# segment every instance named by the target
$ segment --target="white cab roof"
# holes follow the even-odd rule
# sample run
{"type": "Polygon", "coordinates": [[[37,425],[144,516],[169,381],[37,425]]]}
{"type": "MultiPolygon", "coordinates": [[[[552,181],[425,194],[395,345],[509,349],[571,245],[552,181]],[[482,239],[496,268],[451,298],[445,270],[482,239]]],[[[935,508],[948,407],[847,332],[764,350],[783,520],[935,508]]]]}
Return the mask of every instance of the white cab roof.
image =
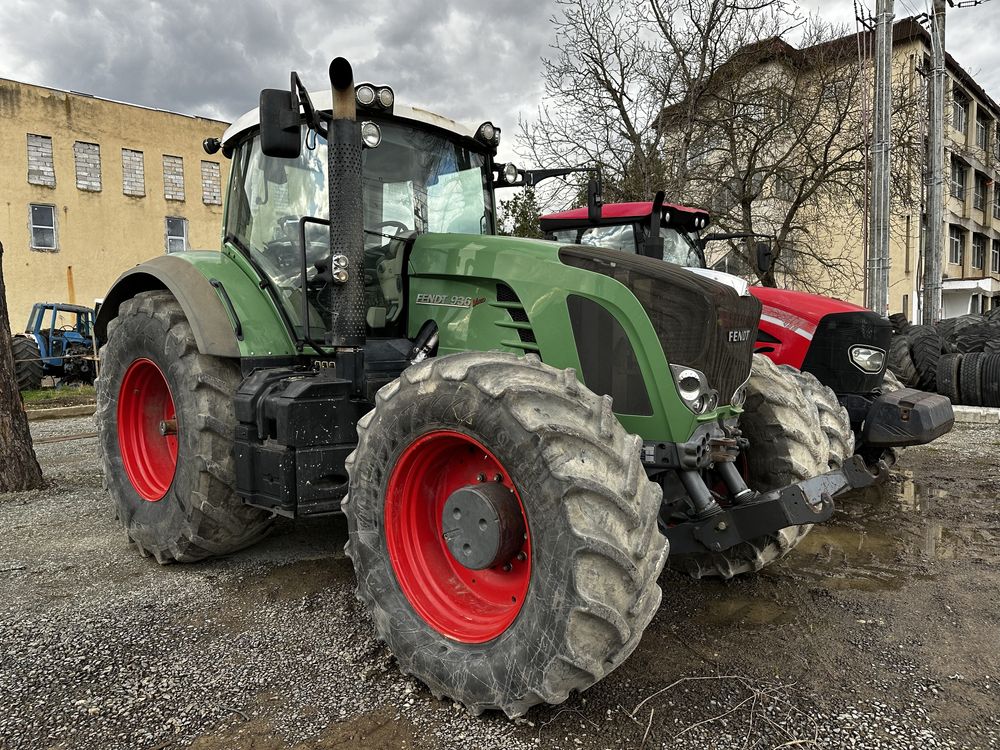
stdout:
{"type": "MultiPolygon", "coordinates": [[[[461,136],[471,138],[475,137],[475,130],[452,120],[423,109],[397,104],[393,108],[393,117],[407,119],[446,130],[461,136]]],[[[255,108],[236,119],[225,132],[222,140],[223,144],[229,144],[246,131],[259,125],[259,108],[255,108]]],[[[310,97],[315,108],[319,111],[330,111],[332,107],[332,94],[330,90],[318,92],[310,92],[310,97]]],[[[364,117],[363,110],[359,109],[359,120],[364,117]]]]}

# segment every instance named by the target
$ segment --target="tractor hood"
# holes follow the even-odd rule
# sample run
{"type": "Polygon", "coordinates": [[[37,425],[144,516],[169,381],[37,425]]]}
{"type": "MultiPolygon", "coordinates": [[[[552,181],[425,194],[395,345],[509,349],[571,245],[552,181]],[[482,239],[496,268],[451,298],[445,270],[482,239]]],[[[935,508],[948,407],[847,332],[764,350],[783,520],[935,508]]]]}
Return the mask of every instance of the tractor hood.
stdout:
{"type": "Polygon", "coordinates": [[[794,328],[799,328],[811,336],[823,318],[832,313],[869,312],[866,308],[836,299],[793,290],[755,286],[750,290],[764,305],[764,315],[779,318],[779,322],[794,323],[794,328]]]}

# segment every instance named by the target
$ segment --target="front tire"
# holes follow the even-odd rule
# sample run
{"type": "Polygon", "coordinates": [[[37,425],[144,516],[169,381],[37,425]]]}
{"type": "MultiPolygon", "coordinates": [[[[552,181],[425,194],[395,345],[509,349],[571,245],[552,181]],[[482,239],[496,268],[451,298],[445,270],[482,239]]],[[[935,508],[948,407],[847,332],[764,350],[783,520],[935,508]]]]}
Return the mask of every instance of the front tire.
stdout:
{"type": "MultiPolygon", "coordinates": [[[[848,450],[845,443],[833,455],[829,439],[821,424],[819,410],[802,389],[798,379],[762,355],[755,354],[747,390],[747,399],[738,425],[750,444],[745,453],[745,478],[750,489],[765,491],[786,486],[826,472],[835,466],[839,454],[848,450]]],[[[784,528],[737,545],[721,552],[707,552],[671,558],[671,565],[697,578],[720,577],[725,579],[760,570],[791,552],[811,530],[811,524],[784,528]]],[[[853,453],[853,437],[849,449],[853,453]]]]}
{"type": "Polygon", "coordinates": [[[375,409],[358,422],[359,445],[347,462],[351,491],[342,506],[350,526],[347,553],[354,563],[359,595],[371,611],[378,636],[387,643],[403,671],[421,679],[437,697],[449,696],[476,713],[496,708],[515,718],[537,703],[559,703],[600,680],[631,654],[661,601],[658,579],[668,548],[656,525],[662,492],[648,480],[639,459],[640,439],[625,432],[611,410],[610,398],[596,396],[579,383],[573,370],[558,371],[533,359],[498,353],[468,352],[413,365],[378,393],[375,409]],[[525,525],[509,560],[475,571],[463,566],[450,550],[443,531],[449,503],[458,491],[492,484],[509,500],[510,517],[522,516],[525,525]]]}
{"type": "Polygon", "coordinates": [[[233,443],[235,430],[233,396],[242,377],[235,361],[200,354],[182,308],[168,291],[143,292],[122,304],[118,316],[108,325],[108,341],[100,350],[100,376],[96,382],[97,404],[96,417],[105,485],[115,505],[115,513],[128,538],[144,556],[152,555],[159,563],[188,562],[230,553],[256,542],[268,532],[271,521],[268,513],[244,505],[234,491],[233,443]]]}

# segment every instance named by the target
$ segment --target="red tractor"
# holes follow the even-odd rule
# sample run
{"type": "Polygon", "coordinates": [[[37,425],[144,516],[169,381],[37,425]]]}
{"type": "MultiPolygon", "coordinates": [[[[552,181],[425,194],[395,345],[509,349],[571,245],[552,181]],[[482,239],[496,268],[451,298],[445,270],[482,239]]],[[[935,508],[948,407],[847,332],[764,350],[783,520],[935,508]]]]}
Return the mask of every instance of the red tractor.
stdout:
{"type": "MultiPolygon", "coordinates": [[[[856,438],[855,450],[871,462],[883,456],[887,449],[927,443],[942,434],[940,424],[933,427],[908,419],[909,405],[922,401],[936,409],[950,428],[950,408],[939,395],[913,390],[900,399],[887,400],[882,392],[900,388],[899,382],[889,382],[885,365],[892,333],[891,323],[871,310],[839,300],[791,290],[753,286],[748,289],[763,305],[754,351],[775,362],[811,375],[834,392],[847,413],[856,438]]],[[[567,243],[611,247],[671,262],[734,287],[746,289],[748,283],[737,276],[708,268],[703,248],[708,241],[748,237],[744,234],[702,234],[711,221],[707,210],[663,202],[662,191],[652,201],[595,205],[542,216],[540,226],[547,239],[567,243]]],[[[813,391],[826,431],[835,433],[840,412],[836,404],[828,404],[825,416],[821,391],[813,391]]],[[[770,244],[758,244],[755,261],[761,273],[772,265],[770,244]]],[[[801,381],[807,393],[812,378],[801,381]]]]}

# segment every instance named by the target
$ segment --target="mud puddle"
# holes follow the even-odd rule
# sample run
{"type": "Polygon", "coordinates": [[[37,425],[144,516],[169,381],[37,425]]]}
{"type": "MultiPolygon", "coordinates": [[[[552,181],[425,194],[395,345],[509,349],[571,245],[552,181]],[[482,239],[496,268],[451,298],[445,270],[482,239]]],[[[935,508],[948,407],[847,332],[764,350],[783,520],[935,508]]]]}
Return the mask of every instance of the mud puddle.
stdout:
{"type": "Polygon", "coordinates": [[[931,579],[936,576],[936,563],[947,561],[983,561],[989,564],[1000,564],[1000,498],[968,497],[914,481],[911,471],[894,473],[892,480],[884,485],[844,496],[838,503],[838,510],[830,522],[815,527],[783,565],[783,573],[819,581],[825,588],[871,591],[895,590],[914,578],[931,579]]]}

